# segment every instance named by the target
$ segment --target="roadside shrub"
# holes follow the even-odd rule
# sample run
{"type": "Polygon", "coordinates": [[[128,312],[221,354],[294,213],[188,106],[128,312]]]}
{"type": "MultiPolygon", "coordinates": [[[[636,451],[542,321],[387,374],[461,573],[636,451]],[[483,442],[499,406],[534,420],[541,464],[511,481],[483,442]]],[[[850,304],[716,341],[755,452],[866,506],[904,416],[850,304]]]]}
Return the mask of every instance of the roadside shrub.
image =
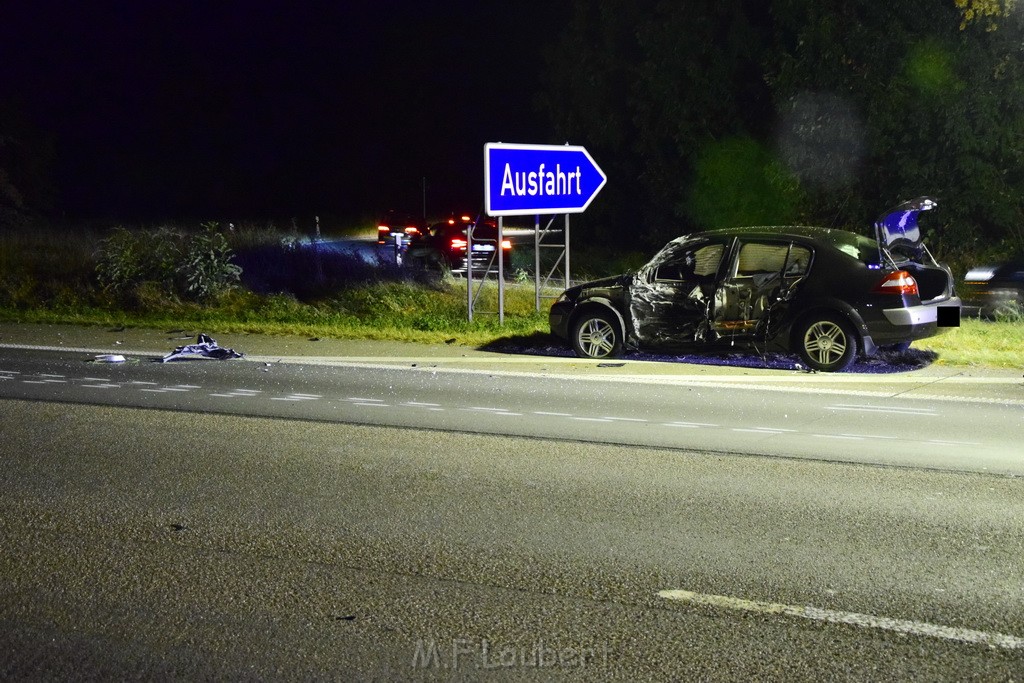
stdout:
{"type": "Polygon", "coordinates": [[[122,296],[142,290],[146,291],[145,299],[152,300],[155,293],[151,289],[155,287],[166,296],[194,301],[210,300],[238,286],[242,269],[233,262],[233,253],[216,223],[204,223],[199,234],[191,234],[165,227],[152,230],[133,232],[121,227],[114,229],[108,237],[102,240],[95,257],[95,270],[97,278],[104,291],[122,296]]]}
{"type": "Polygon", "coordinates": [[[205,300],[213,298],[237,286],[240,281],[241,268],[232,261],[232,252],[224,235],[219,231],[217,223],[205,223],[203,232],[189,239],[185,244],[180,262],[176,269],[177,274],[183,279],[183,287],[187,297],[196,300],[205,300]]]}

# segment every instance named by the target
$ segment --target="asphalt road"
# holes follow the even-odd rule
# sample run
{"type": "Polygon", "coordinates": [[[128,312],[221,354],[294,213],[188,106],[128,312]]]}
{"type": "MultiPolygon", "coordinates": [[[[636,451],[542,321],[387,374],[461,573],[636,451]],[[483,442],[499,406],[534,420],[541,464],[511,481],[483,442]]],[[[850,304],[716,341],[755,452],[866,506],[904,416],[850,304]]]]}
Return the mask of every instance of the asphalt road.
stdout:
{"type": "Polygon", "coordinates": [[[0,368],[0,396],[18,398],[395,426],[736,453],[1024,475],[1019,439],[1024,430],[1024,383],[1018,377],[986,377],[979,396],[976,378],[899,376],[837,376],[784,373],[661,375],[641,369],[602,368],[620,373],[588,374],[575,368],[576,359],[545,359],[546,367],[505,370],[496,362],[454,368],[450,359],[423,357],[411,363],[385,358],[366,360],[259,356],[230,362],[199,359],[160,363],[151,356],[125,356],[131,361],[118,364],[89,363],[92,357],[79,353],[8,348],[0,368]]]}
{"type": "MultiPolygon", "coordinates": [[[[693,680],[1019,680],[1024,674],[1024,497],[1013,439],[1020,431],[1020,384],[1011,373],[983,374],[941,370],[879,378],[845,377],[632,363],[609,367],[558,359],[517,359],[457,350],[357,345],[338,346],[298,340],[270,349],[258,338],[220,340],[254,352],[244,360],[153,363],[151,349],[168,342],[117,331],[119,345],[80,346],[82,330],[60,329],[52,351],[26,351],[15,333],[0,328],[0,483],[0,675],[12,679],[233,678],[367,680],[693,680]],[[142,350],[117,366],[91,362],[93,351],[142,350]],[[785,453],[805,441],[819,444],[805,453],[785,453]]],[[[39,340],[56,330],[28,330],[39,340]]]]}
{"type": "Polygon", "coordinates": [[[6,678],[203,677],[360,680],[574,679],[1011,680],[1024,673],[1024,510],[1019,479],[569,442],[272,419],[2,400],[3,461],[0,670],[6,678]],[[699,594],[682,602],[662,596],[681,590],[699,594]]]}

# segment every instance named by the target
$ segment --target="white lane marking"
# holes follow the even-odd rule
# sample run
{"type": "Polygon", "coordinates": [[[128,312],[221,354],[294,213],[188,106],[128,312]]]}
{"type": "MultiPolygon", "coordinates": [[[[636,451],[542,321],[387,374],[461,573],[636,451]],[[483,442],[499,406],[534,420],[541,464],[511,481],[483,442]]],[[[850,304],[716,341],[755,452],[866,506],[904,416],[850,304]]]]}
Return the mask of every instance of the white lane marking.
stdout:
{"type": "Polygon", "coordinates": [[[736,432],[767,434],[795,433],[795,430],[772,428],[756,427],[758,428],[732,428],[731,431],[736,432]]]}
{"type": "Polygon", "coordinates": [[[940,440],[936,439],[927,441],[927,443],[935,445],[948,446],[970,446],[983,445],[978,442],[969,442],[946,440],[940,440]]]}
{"type": "Polygon", "coordinates": [[[864,440],[864,437],[847,435],[839,434],[811,434],[811,436],[818,438],[824,438],[842,440],[864,440]]]}
{"type": "Polygon", "coordinates": [[[579,417],[571,417],[572,420],[580,421],[609,423],[613,421],[607,418],[601,418],[579,417]]]}
{"type": "Polygon", "coordinates": [[[716,424],[702,423],[689,422],[681,421],[673,421],[675,422],[663,423],[665,426],[682,427],[690,427],[694,428],[705,427],[716,427],[720,426],[716,424]]]}
{"type": "Polygon", "coordinates": [[[158,382],[146,381],[141,381],[135,380],[128,383],[131,385],[156,386],[158,382]]]}
{"type": "Polygon", "coordinates": [[[120,385],[116,384],[106,383],[99,384],[89,384],[81,385],[85,388],[96,388],[103,389],[120,388],[120,385]]]}
{"type": "Polygon", "coordinates": [[[347,400],[355,402],[368,403],[374,402],[381,403],[384,401],[381,399],[370,398],[356,397],[349,397],[347,400]]]}
{"type": "Polygon", "coordinates": [[[441,404],[412,401],[403,403],[407,406],[416,407],[439,408],[441,404]]]}
{"type": "Polygon", "coordinates": [[[31,384],[45,384],[49,382],[42,380],[41,380],[22,380],[22,383],[31,384]]]}
{"type": "Polygon", "coordinates": [[[354,402],[353,405],[368,407],[389,407],[391,405],[380,402],[371,403],[369,402],[354,402]]]}
{"type": "Polygon", "coordinates": [[[51,378],[43,380],[46,383],[67,383],[67,380],[61,379],[56,379],[51,378]]]}
{"type": "Polygon", "coordinates": [[[733,597],[698,593],[682,590],[664,590],[657,593],[660,597],[671,600],[732,610],[772,615],[779,614],[824,622],[876,629],[971,644],[981,644],[1006,649],[1024,649],[1024,639],[1013,635],[946,626],[911,620],[905,620],[851,612],[824,609],[811,606],[800,606],[747,600],[733,597]]]}
{"type": "Polygon", "coordinates": [[[538,415],[544,416],[563,417],[572,417],[572,414],[556,412],[538,411],[534,411],[533,414],[538,415]]]}
{"type": "Polygon", "coordinates": [[[896,440],[899,437],[892,436],[872,435],[868,435],[852,434],[844,433],[839,435],[844,437],[864,439],[896,440]]]}
{"type": "Polygon", "coordinates": [[[825,407],[831,410],[839,410],[880,413],[891,413],[912,415],[919,416],[937,416],[938,414],[935,410],[931,409],[900,407],[877,406],[863,405],[838,404],[825,407]]]}
{"type": "Polygon", "coordinates": [[[640,423],[645,423],[649,421],[645,419],[635,418],[618,417],[610,416],[605,416],[604,420],[605,419],[613,421],[629,422],[640,423]]]}
{"type": "Polygon", "coordinates": [[[41,374],[37,375],[40,377],[47,378],[63,378],[66,376],[59,374],[47,374],[43,373],[45,374],[41,374]]]}
{"type": "Polygon", "coordinates": [[[494,412],[509,412],[507,408],[491,407],[472,406],[462,409],[465,410],[477,411],[494,412]]]}
{"type": "Polygon", "coordinates": [[[237,397],[246,398],[253,398],[262,393],[260,390],[236,389],[227,393],[211,393],[210,396],[214,397],[233,398],[237,397]]]}
{"type": "Polygon", "coordinates": [[[272,397],[271,400],[280,401],[296,402],[317,400],[323,397],[319,395],[304,394],[298,393],[294,393],[284,397],[272,397]]]}

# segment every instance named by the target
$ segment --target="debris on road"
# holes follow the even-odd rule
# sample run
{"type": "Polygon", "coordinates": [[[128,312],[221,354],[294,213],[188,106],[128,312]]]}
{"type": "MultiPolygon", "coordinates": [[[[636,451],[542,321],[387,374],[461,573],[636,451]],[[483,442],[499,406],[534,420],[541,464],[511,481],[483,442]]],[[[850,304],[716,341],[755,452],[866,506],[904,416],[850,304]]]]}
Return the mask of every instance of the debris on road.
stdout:
{"type": "Polygon", "coordinates": [[[162,357],[161,362],[166,362],[186,358],[206,357],[220,360],[240,358],[244,355],[229,348],[220,347],[210,336],[200,333],[197,338],[197,343],[178,347],[172,352],[162,357]]]}

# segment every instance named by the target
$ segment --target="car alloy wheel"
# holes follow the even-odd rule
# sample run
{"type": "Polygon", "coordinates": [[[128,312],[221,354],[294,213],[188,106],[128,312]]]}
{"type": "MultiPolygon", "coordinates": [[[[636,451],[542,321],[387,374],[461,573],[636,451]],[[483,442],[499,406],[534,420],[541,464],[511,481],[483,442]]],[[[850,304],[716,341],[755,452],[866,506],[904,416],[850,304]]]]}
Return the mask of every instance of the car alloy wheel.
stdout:
{"type": "Polygon", "coordinates": [[[618,357],[622,352],[622,341],[617,323],[607,314],[599,312],[592,312],[583,314],[575,323],[572,337],[574,349],[578,356],[600,359],[618,357]]]}
{"type": "Polygon", "coordinates": [[[836,372],[845,370],[853,361],[856,351],[856,342],[849,329],[849,325],[836,316],[829,315],[810,319],[801,329],[799,349],[800,355],[810,368],[821,371],[836,372]]]}

